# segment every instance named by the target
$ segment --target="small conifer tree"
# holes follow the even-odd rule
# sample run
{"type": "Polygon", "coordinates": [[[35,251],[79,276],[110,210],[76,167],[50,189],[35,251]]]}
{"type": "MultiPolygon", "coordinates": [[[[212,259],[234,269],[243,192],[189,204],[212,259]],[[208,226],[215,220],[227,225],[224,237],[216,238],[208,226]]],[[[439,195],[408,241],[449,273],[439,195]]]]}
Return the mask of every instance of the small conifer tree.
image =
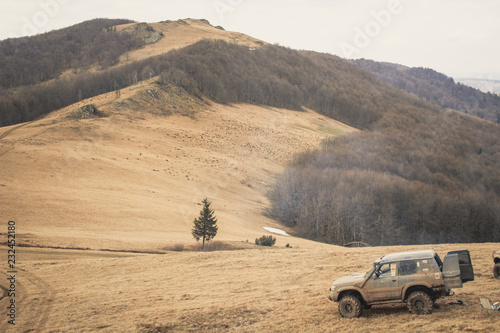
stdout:
{"type": "Polygon", "coordinates": [[[216,236],[218,229],[217,223],[217,219],[214,215],[214,210],[210,208],[211,202],[206,198],[202,200],[203,207],[200,212],[200,216],[193,221],[194,225],[192,230],[192,234],[194,238],[198,241],[202,238],[202,250],[204,250],[205,241],[209,241],[216,236]]]}

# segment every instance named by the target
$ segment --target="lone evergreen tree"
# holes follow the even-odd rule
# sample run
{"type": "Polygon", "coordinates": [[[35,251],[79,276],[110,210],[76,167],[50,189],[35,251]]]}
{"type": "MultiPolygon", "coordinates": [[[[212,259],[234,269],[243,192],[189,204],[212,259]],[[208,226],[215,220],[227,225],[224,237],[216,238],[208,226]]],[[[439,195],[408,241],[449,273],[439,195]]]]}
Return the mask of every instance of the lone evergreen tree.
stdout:
{"type": "Polygon", "coordinates": [[[192,235],[198,242],[201,238],[203,241],[202,246],[202,250],[204,250],[205,240],[208,241],[216,236],[218,229],[217,224],[217,219],[214,215],[214,210],[210,208],[211,202],[206,198],[202,200],[203,207],[200,212],[200,216],[194,220],[194,226],[192,230],[192,235]]]}

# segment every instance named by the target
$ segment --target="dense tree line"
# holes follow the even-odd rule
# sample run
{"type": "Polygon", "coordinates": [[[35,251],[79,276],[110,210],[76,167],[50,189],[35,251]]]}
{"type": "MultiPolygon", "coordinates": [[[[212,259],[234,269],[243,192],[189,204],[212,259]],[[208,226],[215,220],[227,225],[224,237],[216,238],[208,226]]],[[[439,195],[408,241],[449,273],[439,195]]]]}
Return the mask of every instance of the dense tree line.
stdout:
{"type": "Polygon", "coordinates": [[[380,93],[374,94],[367,93],[376,85],[378,90],[386,90],[397,99],[398,92],[357,67],[333,56],[309,55],[280,46],[265,46],[255,49],[220,41],[203,40],[193,45],[161,55],[95,73],[85,73],[69,78],[62,78],[40,85],[24,88],[0,97],[0,125],[7,125],[30,120],[79,100],[128,86],[142,80],[161,75],[159,82],[171,82],[182,87],[195,96],[204,96],[221,103],[245,102],[300,110],[304,106],[318,110],[324,114],[359,128],[365,128],[380,118],[383,107],[393,107],[380,93]]]}
{"type": "Polygon", "coordinates": [[[490,121],[500,123],[500,96],[490,93],[484,93],[477,89],[459,83],[455,83],[453,79],[445,75],[428,68],[411,68],[396,64],[376,62],[371,60],[361,59],[352,61],[362,68],[372,73],[382,80],[389,83],[395,87],[420,96],[433,103],[438,104],[446,108],[451,108],[462,112],[471,114],[490,121]]]}
{"type": "Polygon", "coordinates": [[[182,87],[195,96],[204,96],[221,103],[245,102],[300,110],[305,106],[316,110],[328,116],[360,129],[369,128],[387,111],[397,109],[399,105],[419,105],[423,103],[421,99],[405,94],[389,85],[378,80],[367,72],[337,57],[313,52],[301,52],[278,46],[264,46],[254,49],[221,41],[204,40],[185,48],[118,67],[93,73],[85,72],[71,78],[62,78],[40,85],[18,89],[13,93],[0,95],[0,125],[4,126],[33,119],[54,110],[71,104],[79,100],[128,86],[142,80],[161,75],[159,82],[171,82],[182,87]]]}
{"type": "Polygon", "coordinates": [[[96,19],[78,24],[67,28],[33,36],[0,41],[0,86],[5,89],[21,86],[37,84],[58,77],[64,70],[85,68],[95,64],[105,68],[116,63],[120,55],[143,44],[141,40],[132,34],[122,33],[117,32],[112,26],[133,22],[129,20],[117,19],[96,19]]]}
{"type": "Polygon", "coordinates": [[[452,111],[436,113],[426,108],[410,106],[396,113],[388,112],[369,130],[325,142],[321,150],[305,153],[297,157],[280,178],[271,194],[272,207],[271,214],[287,225],[296,229],[300,235],[322,241],[341,245],[353,241],[361,241],[374,245],[417,244],[451,242],[498,242],[500,238],[500,161],[500,126],[452,111]]]}
{"type": "Polygon", "coordinates": [[[404,94],[403,98],[401,92],[378,80],[370,74],[337,57],[310,52],[301,52],[280,46],[265,46],[255,49],[219,41],[204,40],[189,47],[169,53],[168,59],[170,66],[162,74],[161,81],[169,81],[183,87],[194,95],[206,96],[217,102],[225,103],[242,102],[288,108],[301,111],[303,107],[312,108],[326,115],[358,128],[368,128],[380,118],[386,108],[396,108],[399,103],[421,104],[423,100],[404,94]]]}
{"type": "Polygon", "coordinates": [[[296,229],[299,235],[318,241],[341,245],[354,241],[361,241],[373,245],[428,244],[433,243],[475,242],[497,242],[500,236],[498,221],[500,217],[499,197],[492,192],[486,193],[473,190],[447,191],[435,186],[415,181],[411,181],[389,174],[374,171],[327,168],[323,169],[312,166],[304,168],[290,167],[280,178],[273,193],[273,215],[287,225],[296,229]]]}

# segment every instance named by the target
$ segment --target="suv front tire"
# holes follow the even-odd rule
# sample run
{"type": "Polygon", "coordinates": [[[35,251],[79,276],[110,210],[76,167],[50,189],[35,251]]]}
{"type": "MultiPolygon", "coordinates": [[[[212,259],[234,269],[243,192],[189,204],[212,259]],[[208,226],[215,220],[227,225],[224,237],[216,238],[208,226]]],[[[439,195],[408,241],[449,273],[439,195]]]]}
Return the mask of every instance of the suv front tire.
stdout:
{"type": "Polygon", "coordinates": [[[340,301],[339,302],[339,311],[341,316],[347,318],[353,318],[361,316],[363,309],[363,305],[361,301],[357,296],[353,295],[347,295],[343,297],[342,297],[340,301]]]}

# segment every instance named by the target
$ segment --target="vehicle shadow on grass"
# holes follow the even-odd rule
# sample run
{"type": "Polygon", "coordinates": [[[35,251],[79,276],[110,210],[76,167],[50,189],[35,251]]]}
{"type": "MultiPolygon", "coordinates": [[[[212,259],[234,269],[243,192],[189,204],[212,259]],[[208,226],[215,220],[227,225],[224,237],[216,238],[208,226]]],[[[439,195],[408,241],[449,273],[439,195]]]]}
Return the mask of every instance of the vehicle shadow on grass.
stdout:
{"type": "MultiPolygon", "coordinates": [[[[373,318],[390,315],[393,316],[398,315],[419,316],[421,315],[415,315],[410,312],[405,304],[396,304],[390,305],[382,305],[374,306],[369,309],[365,309],[363,312],[362,317],[369,318],[373,318]]],[[[443,302],[435,302],[433,308],[432,313],[444,313],[449,311],[451,309],[443,302]]]]}
{"type": "Polygon", "coordinates": [[[372,318],[390,315],[392,316],[397,315],[405,314],[409,314],[409,312],[406,306],[407,305],[403,305],[400,304],[396,305],[382,305],[374,306],[369,309],[365,309],[362,314],[362,317],[368,318],[372,318]]]}

